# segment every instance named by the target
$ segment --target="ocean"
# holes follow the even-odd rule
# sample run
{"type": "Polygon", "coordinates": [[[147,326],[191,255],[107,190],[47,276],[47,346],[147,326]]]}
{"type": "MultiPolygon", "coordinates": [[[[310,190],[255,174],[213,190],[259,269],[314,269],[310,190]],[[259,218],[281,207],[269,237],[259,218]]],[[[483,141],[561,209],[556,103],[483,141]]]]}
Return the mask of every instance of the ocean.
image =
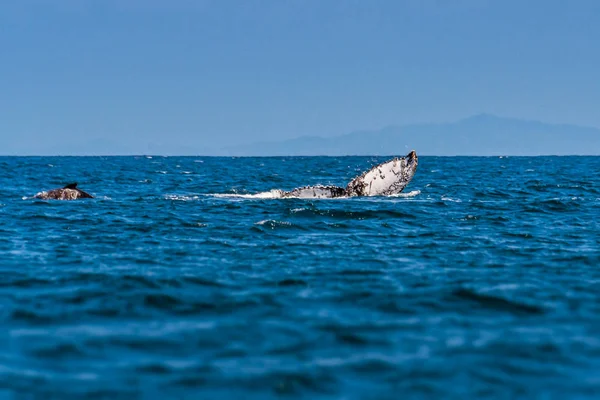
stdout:
{"type": "Polygon", "coordinates": [[[554,399],[600,397],[600,157],[420,157],[416,176],[401,195],[389,197],[308,200],[275,198],[273,190],[316,184],[341,185],[387,157],[298,157],[234,158],[141,156],[137,157],[0,157],[0,399],[168,399],[261,399],[284,398],[337,399],[501,398],[554,399]],[[31,198],[38,192],[74,183],[97,198],[77,201],[44,201],[31,198]]]}

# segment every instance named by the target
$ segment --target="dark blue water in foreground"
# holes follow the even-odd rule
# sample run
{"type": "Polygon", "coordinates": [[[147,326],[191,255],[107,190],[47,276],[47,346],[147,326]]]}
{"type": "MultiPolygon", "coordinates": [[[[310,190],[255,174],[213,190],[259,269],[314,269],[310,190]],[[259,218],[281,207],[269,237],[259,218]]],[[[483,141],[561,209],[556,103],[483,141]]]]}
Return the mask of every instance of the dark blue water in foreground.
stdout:
{"type": "Polygon", "coordinates": [[[263,199],[242,195],[318,183],[343,185],[381,158],[197,158],[157,157],[41,158],[0,158],[0,398],[105,398],[109,399],[164,398],[266,399],[280,397],[359,399],[456,398],[598,398],[600,382],[600,158],[570,157],[508,158],[420,158],[419,170],[402,197],[323,200],[263,199]],[[74,202],[42,201],[24,197],[74,181],[98,198],[74,202]]]}

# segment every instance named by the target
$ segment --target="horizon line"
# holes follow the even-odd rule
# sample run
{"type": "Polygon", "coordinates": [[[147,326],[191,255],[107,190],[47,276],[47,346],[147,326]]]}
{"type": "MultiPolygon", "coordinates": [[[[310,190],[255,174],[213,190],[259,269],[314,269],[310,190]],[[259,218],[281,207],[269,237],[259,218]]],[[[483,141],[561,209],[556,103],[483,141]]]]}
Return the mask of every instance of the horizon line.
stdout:
{"type": "MultiPolygon", "coordinates": [[[[198,155],[172,154],[167,155],[159,154],[99,154],[95,155],[85,154],[57,154],[47,155],[32,154],[26,155],[0,154],[0,157],[5,158],[43,157],[134,157],[147,158],[160,157],[164,158],[171,157],[192,157],[215,158],[266,158],[289,157],[391,157],[404,156],[404,153],[396,154],[359,154],[329,155],[325,154],[319,155],[304,155],[300,154],[292,155],[208,155],[196,154],[198,155]]],[[[527,154],[523,155],[511,154],[483,154],[479,155],[467,154],[439,155],[418,153],[419,157],[482,157],[489,158],[496,157],[500,158],[509,157],[599,157],[600,153],[594,154],[527,154]]]]}

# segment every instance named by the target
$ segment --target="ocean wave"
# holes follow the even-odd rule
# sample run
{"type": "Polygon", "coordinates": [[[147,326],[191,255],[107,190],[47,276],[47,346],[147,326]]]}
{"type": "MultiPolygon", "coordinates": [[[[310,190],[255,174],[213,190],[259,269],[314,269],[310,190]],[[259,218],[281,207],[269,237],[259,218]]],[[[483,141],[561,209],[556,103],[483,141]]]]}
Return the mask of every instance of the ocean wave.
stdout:
{"type": "Polygon", "coordinates": [[[445,201],[457,203],[461,203],[462,201],[461,199],[444,196],[442,196],[441,199],[443,201],[445,201]]]}
{"type": "Polygon", "coordinates": [[[342,184],[372,161],[371,157],[237,158],[207,158],[197,165],[198,157],[140,158],[84,157],[70,163],[51,159],[9,157],[0,159],[4,174],[0,179],[0,301],[4,332],[0,344],[0,397],[83,398],[191,397],[392,398],[399,392],[409,398],[520,397],[595,398],[600,386],[595,372],[600,368],[600,342],[594,328],[600,321],[599,260],[600,158],[421,158],[423,167],[401,195],[318,201],[314,199],[268,200],[281,198],[280,190],[318,181],[342,184]],[[65,179],[83,182],[100,200],[53,203],[26,197],[44,187],[56,187],[65,179]],[[202,170],[202,177],[179,173],[202,170]],[[156,175],[156,169],[169,171],[168,175],[156,175]]]}

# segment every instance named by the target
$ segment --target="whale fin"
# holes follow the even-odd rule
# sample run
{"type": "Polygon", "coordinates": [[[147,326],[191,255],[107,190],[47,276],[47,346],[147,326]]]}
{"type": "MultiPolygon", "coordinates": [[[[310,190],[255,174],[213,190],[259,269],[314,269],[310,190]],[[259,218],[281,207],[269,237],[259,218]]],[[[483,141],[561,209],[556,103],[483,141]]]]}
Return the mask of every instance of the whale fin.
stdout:
{"type": "Polygon", "coordinates": [[[415,151],[411,151],[407,156],[393,159],[377,165],[354,179],[347,185],[346,190],[349,196],[386,196],[400,193],[409,183],[415,174],[418,163],[418,158],[415,151]]]}
{"type": "Polygon", "coordinates": [[[82,198],[94,198],[93,196],[88,193],[83,191],[79,189],[77,189],[79,193],[79,197],[82,198]]]}
{"type": "Polygon", "coordinates": [[[77,189],[77,185],[79,184],[76,183],[72,183],[67,185],[62,189],[72,189],[76,190],[77,189]]]}

